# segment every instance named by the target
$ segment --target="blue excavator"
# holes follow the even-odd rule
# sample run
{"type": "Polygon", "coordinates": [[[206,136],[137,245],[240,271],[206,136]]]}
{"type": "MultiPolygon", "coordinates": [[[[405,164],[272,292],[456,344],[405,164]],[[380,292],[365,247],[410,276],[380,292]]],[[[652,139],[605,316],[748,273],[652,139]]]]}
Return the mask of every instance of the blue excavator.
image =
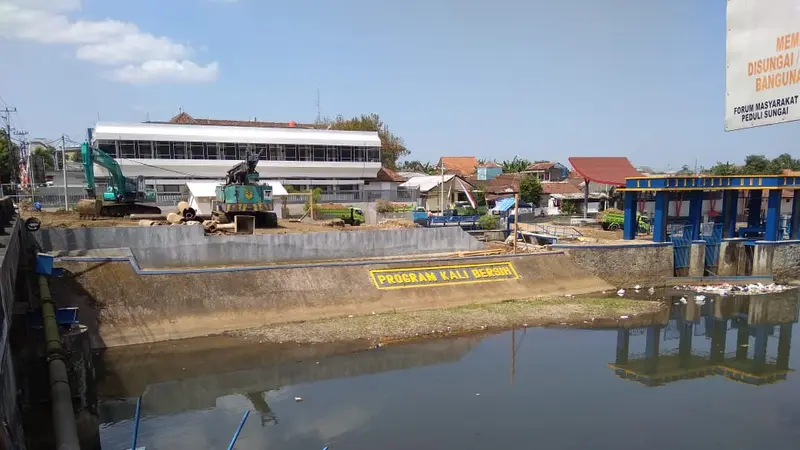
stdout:
{"type": "Polygon", "coordinates": [[[88,198],[79,201],[76,208],[81,217],[122,217],[132,214],[161,214],[161,209],[154,205],[148,205],[139,203],[155,203],[156,199],[155,191],[145,188],[144,177],[140,176],[135,178],[125,177],[118,163],[108,154],[98,149],[93,148],[89,143],[82,143],[81,152],[88,198]],[[97,164],[107,170],[109,174],[107,190],[103,192],[101,198],[97,196],[95,185],[94,164],[97,164]]]}

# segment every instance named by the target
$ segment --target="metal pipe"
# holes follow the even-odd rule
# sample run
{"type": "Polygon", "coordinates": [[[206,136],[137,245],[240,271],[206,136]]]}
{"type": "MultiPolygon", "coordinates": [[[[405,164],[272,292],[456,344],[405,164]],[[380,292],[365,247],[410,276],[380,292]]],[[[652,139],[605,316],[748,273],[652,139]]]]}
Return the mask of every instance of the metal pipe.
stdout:
{"type": "Polygon", "coordinates": [[[140,414],[142,399],[141,395],[137,401],[135,413],[133,432],[132,439],[131,450],[136,450],[136,449],[140,419],[140,414]]]}
{"type": "Polygon", "coordinates": [[[247,419],[249,415],[250,411],[248,409],[244,414],[238,427],[235,433],[232,438],[228,447],[228,450],[232,450],[247,419]]]}
{"type": "Polygon", "coordinates": [[[66,369],[64,350],[61,344],[58,327],[55,316],[55,305],[50,295],[49,287],[46,276],[40,275],[38,280],[40,297],[42,304],[42,310],[43,324],[46,343],[46,354],[50,381],[52,412],[57,450],[80,450],[80,447],[72,402],[72,397],[66,369]]]}

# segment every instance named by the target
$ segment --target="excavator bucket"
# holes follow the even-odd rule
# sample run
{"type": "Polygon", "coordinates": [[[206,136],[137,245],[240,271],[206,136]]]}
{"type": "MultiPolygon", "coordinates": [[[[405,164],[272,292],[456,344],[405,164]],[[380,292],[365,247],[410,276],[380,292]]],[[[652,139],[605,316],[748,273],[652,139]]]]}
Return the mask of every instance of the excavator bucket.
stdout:
{"type": "Polygon", "coordinates": [[[98,199],[83,199],[78,201],[76,208],[80,218],[95,218],[101,215],[102,201],[98,199]]]}

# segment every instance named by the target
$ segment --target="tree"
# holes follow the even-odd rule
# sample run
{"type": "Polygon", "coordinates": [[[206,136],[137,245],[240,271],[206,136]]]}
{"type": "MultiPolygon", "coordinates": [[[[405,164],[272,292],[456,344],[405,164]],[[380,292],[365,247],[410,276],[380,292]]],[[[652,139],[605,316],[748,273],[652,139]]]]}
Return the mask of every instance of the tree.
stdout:
{"type": "Polygon", "coordinates": [[[708,170],[712,175],[721,176],[730,176],[735,175],[739,172],[739,168],[735,165],[729,162],[721,163],[723,162],[718,162],[708,170]]]}
{"type": "Polygon", "coordinates": [[[541,184],[538,178],[532,174],[526,174],[521,178],[519,183],[520,199],[527,203],[538,206],[543,192],[541,184]]]}
{"type": "Polygon", "coordinates": [[[775,174],[775,173],[770,160],[763,155],[758,155],[754,154],[746,156],[744,167],[743,165],[741,174],[775,174]]]}
{"type": "Polygon", "coordinates": [[[17,180],[17,176],[19,165],[19,147],[11,141],[11,147],[9,148],[8,143],[10,142],[5,131],[6,130],[0,130],[0,183],[10,183],[17,180]]]}
{"type": "Polygon", "coordinates": [[[392,133],[386,124],[384,124],[377,113],[363,114],[361,116],[347,119],[340,115],[333,119],[323,119],[321,125],[328,125],[332,129],[350,131],[377,131],[381,141],[381,162],[384,167],[394,170],[397,168],[397,162],[400,158],[409,154],[409,150],[405,146],[402,138],[392,133]]]}
{"type": "Polygon", "coordinates": [[[485,195],[484,191],[480,190],[471,190],[470,192],[474,199],[476,204],[476,206],[486,206],[486,202],[485,195]]]}
{"type": "Polygon", "coordinates": [[[502,166],[503,172],[508,173],[519,173],[524,171],[531,163],[529,160],[515,156],[512,160],[504,160],[500,165],[502,166]]]}
{"type": "Polygon", "coordinates": [[[404,161],[398,165],[398,170],[405,171],[423,173],[430,175],[436,174],[436,170],[434,166],[429,162],[423,162],[416,160],[411,160],[409,161],[404,161]]]}
{"type": "Polygon", "coordinates": [[[31,153],[31,159],[37,161],[39,163],[43,163],[46,170],[55,170],[54,156],[55,158],[55,149],[50,146],[43,146],[39,145],[31,153]]]}

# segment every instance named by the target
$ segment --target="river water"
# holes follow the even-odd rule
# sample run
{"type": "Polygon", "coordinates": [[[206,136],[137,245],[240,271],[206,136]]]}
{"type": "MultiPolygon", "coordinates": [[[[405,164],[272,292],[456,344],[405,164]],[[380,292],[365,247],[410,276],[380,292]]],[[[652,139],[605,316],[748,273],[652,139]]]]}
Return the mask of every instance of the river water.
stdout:
{"type": "Polygon", "coordinates": [[[449,338],[348,353],[366,344],[341,344],[329,346],[268,345],[223,338],[187,341],[109,351],[98,359],[101,435],[103,449],[129,449],[137,396],[143,395],[138,446],[155,449],[225,449],[246,410],[252,411],[234,448],[241,449],[398,449],[649,449],[794,449],[800,445],[800,403],[800,356],[790,349],[799,345],[797,296],[794,292],[771,296],[727,297],[698,306],[690,297],[688,305],[678,302],[657,326],[598,330],[528,328],[490,335],[449,338]]]}

